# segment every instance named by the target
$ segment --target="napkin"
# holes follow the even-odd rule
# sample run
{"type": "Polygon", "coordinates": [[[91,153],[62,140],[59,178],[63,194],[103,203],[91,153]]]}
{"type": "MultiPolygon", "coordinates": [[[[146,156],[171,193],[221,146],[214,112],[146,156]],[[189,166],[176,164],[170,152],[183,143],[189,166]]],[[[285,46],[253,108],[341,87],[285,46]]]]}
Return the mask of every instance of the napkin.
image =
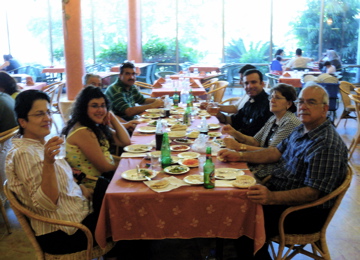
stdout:
{"type": "Polygon", "coordinates": [[[145,181],[144,180],[144,184],[148,186],[148,187],[154,191],[159,193],[163,192],[167,192],[182,186],[190,186],[190,184],[188,184],[182,180],[177,178],[173,176],[169,177],[166,177],[162,179],[166,179],[169,181],[169,185],[166,187],[162,189],[154,189],[150,187],[151,184],[158,181],[159,180],[145,181]]]}
{"type": "Polygon", "coordinates": [[[146,153],[134,153],[124,152],[121,154],[121,158],[125,158],[138,157],[144,157],[148,154],[146,153]]]}
{"type": "Polygon", "coordinates": [[[215,180],[215,187],[234,187],[232,183],[233,183],[233,181],[225,180],[215,180]]]}

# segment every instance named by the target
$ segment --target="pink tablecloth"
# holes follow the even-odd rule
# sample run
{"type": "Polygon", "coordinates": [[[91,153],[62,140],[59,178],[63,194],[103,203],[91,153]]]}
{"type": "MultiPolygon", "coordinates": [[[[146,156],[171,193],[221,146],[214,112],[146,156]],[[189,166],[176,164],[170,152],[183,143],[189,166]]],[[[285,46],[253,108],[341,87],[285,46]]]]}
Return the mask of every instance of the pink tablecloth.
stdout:
{"type": "MultiPolygon", "coordinates": [[[[121,173],[126,170],[135,168],[144,159],[138,158],[122,158],[118,168],[108,188],[104,198],[95,234],[96,239],[100,246],[105,246],[106,237],[112,237],[114,241],[125,240],[178,238],[184,239],[197,238],[215,238],[215,237],[236,239],[243,235],[254,239],[255,252],[262,247],[265,241],[265,233],[262,206],[254,203],[247,199],[246,190],[239,189],[231,187],[227,188],[216,187],[210,190],[205,189],[201,186],[183,186],[169,192],[157,193],[151,190],[141,182],[130,182],[121,178],[121,173]]],[[[132,144],[144,144],[154,139],[154,135],[139,134],[135,132],[132,138],[132,144]]],[[[217,167],[247,168],[245,163],[222,163],[213,156],[213,160],[217,167]]],[[[188,174],[172,175],[180,179],[190,174],[198,174],[198,168],[192,168],[188,174]]],[[[159,179],[170,176],[160,172],[155,179],[159,179]]],[[[208,122],[216,122],[216,118],[211,118],[208,122]]],[[[194,120],[193,127],[200,121],[194,120]]],[[[245,174],[251,174],[248,170],[245,174]]]]}
{"type": "Polygon", "coordinates": [[[24,83],[17,83],[17,84],[19,87],[21,91],[32,89],[41,90],[48,85],[47,84],[46,82],[35,82],[34,85],[30,86],[31,85],[27,85],[24,83]]]}
{"type": "Polygon", "coordinates": [[[49,67],[47,68],[43,68],[42,73],[65,73],[65,67],[55,67],[51,68],[49,67]]]}
{"type": "MultiPolygon", "coordinates": [[[[161,87],[163,88],[153,88],[152,90],[151,97],[160,97],[166,95],[173,96],[175,92],[175,89],[173,88],[167,88],[161,87]]],[[[198,87],[196,88],[192,88],[192,92],[194,96],[198,96],[205,95],[206,93],[205,89],[202,87],[198,87]]],[[[180,91],[180,89],[177,90],[180,91]]]]}
{"type": "Polygon", "coordinates": [[[220,70],[224,65],[225,67],[226,63],[222,63],[220,64],[213,65],[205,64],[195,64],[190,66],[189,69],[192,73],[194,69],[194,68],[198,68],[198,71],[201,72],[211,72],[213,71],[220,72],[220,70]]]}
{"type": "Polygon", "coordinates": [[[284,83],[289,84],[297,88],[301,88],[302,87],[301,78],[302,75],[301,72],[288,71],[284,73],[286,73],[290,75],[290,77],[280,76],[279,79],[279,83],[284,83]]]}

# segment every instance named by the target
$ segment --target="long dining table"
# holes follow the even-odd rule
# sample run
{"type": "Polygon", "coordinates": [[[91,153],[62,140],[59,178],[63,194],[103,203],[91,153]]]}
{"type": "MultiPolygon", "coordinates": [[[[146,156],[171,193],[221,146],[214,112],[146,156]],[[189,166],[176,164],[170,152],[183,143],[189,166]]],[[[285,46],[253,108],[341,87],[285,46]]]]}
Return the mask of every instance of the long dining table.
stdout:
{"type": "MultiPolygon", "coordinates": [[[[168,86],[163,85],[161,88],[157,88],[153,87],[151,93],[151,97],[161,97],[165,95],[173,96],[175,93],[175,88],[172,86],[174,85],[168,86]]],[[[194,79],[195,87],[191,87],[192,93],[195,96],[201,96],[206,94],[206,91],[201,83],[198,79],[194,79]]],[[[178,87],[177,90],[179,92],[181,91],[182,87],[178,87]]],[[[176,84],[177,86],[180,84],[176,84]]]]}
{"type": "MultiPolygon", "coordinates": [[[[221,238],[236,239],[244,235],[254,240],[254,253],[262,247],[265,242],[264,220],[262,206],[251,202],[246,195],[247,189],[240,189],[233,187],[216,187],[212,189],[206,189],[201,185],[185,185],[167,192],[158,193],[152,190],[141,181],[129,181],[121,177],[123,172],[130,169],[135,169],[138,164],[143,165],[145,158],[122,158],[104,197],[95,233],[95,239],[102,248],[106,245],[106,239],[110,237],[115,241],[124,240],[149,240],[207,238],[221,238]]],[[[146,126],[147,123],[141,123],[136,128],[131,139],[131,144],[149,144],[155,140],[155,134],[142,133],[136,130],[142,126],[146,126]]],[[[228,163],[222,162],[213,157],[213,161],[216,168],[230,168],[243,169],[245,174],[252,175],[245,163],[235,162],[228,163]]],[[[188,175],[199,174],[199,170],[196,166],[187,173],[179,175],[171,175],[182,180],[188,175]]],[[[153,180],[159,180],[170,175],[160,171],[153,180]]],[[[196,128],[200,124],[200,119],[196,117],[190,128],[196,128]]],[[[210,123],[218,123],[217,117],[212,117],[206,120],[210,123]]],[[[171,154],[176,155],[176,151],[171,154]]]]}

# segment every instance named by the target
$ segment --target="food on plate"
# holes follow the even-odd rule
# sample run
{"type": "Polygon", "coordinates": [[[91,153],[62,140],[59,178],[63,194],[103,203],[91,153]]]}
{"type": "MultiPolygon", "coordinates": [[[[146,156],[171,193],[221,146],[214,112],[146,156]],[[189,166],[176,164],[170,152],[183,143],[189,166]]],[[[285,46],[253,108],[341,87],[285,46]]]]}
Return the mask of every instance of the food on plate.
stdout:
{"type": "Polygon", "coordinates": [[[226,162],[226,160],[219,156],[217,156],[217,159],[222,162],[226,162]]]}
{"type": "Polygon", "coordinates": [[[152,171],[150,170],[144,169],[140,169],[140,174],[144,174],[142,175],[149,177],[152,175],[152,171]]]}
{"type": "Polygon", "coordinates": [[[171,145],[171,150],[176,151],[181,151],[189,149],[189,146],[183,145],[173,145],[172,147],[171,145]]]}
{"type": "Polygon", "coordinates": [[[217,139],[212,142],[219,144],[221,147],[225,147],[226,145],[223,139],[217,139]]]}
{"type": "Polygon", "coordinates": [[[185,172],[189,169],[187,167],[181,166],[169,166],[171,167],[167,167],[167,172],[172,173],[180,173],[185,172]]]}
{"type": "Polygon", "coordinates": [[[219,129],[220,127],[220,125],[218,124],[210,123],[209,125],[208,123],[208,128],[211,129],[219,129]]]}
{"type": "Polygon", "coordinates": [[[291,75],[287,72],[286,72],[282,75],[285,77],[291,77],[291,75]]]}
{"type": "Polygon", "coordinates": [[[194,159],[190,158],[192,159],[183,159],[181,163],[184,165],[192,167],[198,166],[199,164],[199,163],[198,159],[194,159]]]}
{"type": "Polygon", "coordinates": [[[162,180],[160,180],[155,182],[150,185],[151,188],[156,189],[162,189],[166,187],[170,184],[168,180],[164,179],[162,180]]]}
{"type": "Polygon", "coordinates": [[[149,126],[156,126],[157,125],[157,121],[154,120],[154,121],[149,122],[148,125],[149,126]]]}
{"type": "Polygon", "coordinates": [[[187,125],[182,124],[178,123],[176,124],[172,126],[171,126],[170,130],[173,131],[183,131],[187,129],[187,125]]]}
{"type": "Polygon", "coordinates": [[[187,137],[192,138],[197,138],[199,136],[200,132],[198,131],[194,131],[190,132],[187,136],[187,137]]]}
{"type": "Polygon", "coordinates": [[[193,143],[194,142],[186,138],[176,138],[178,139],[173,140],[178,143],[189,144],[193,143]]]}
{"type": "Polygon", "coordinates": [[[177,138],[184,137],[186,135],[186,131],[172,131],[168,132],[168,137],[172,139],[177,138]]]}
{"type": "Polygon", "coordinates": [[[222,134],[219,132],[208,132],[208,136],[211,137],[220,137],[222,134]]]}
{"type": "Polygon", "coordinates": [[[234,187],[241,188],[248,188],[256,184],[256,181],[254,177],[246,175],[240,175],[242,176],[237,176],[235,181],[232,183],[234,187]]]}

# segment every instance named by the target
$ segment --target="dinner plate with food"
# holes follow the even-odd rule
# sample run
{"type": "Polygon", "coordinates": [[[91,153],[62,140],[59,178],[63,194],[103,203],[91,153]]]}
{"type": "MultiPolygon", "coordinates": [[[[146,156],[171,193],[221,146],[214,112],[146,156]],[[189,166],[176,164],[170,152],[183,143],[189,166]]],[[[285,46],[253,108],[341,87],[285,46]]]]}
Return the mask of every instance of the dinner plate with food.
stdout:
{"type": "Polygon", "coordinates": [[[194,152],[181,152],[183,153],[179,153],[178,156],[179,157],[185,159],[198,158],[200,157],[200,153],[194,152]]]}
{"type": "Polygon", "coordinates": [[[191,148],[189,146],[185,145],[171,145],[170,148],[171,151],[178,151],[176,152],[181,151],[187,151],[191,148]]]}
{"type": "Polygon", "coordinates": [[[149,126],[156,127],[157,125],[157,121],[155,120],[150,120],[147,125],[149,126]]]}
{"type": "Polygon", "coordinates": [[[174,139],[174,142],[182,144],[193,144],[194,142],[195,141],[185,138],[178,138],[174,139]]]}
{"type": "Polygon", "coordinates": [[[141,117],[146,118],[160,118],[161,116],[161,114],[157,113],[146,113],[142,115],[141,116],[141,117]]]}
{"type": "Polygon", "coordinates": [[[186,176],[183,180],[187,183],[193,185],[200,185],[204,183],[203,179],[205,178],[201,175],[188,175],[190,176],[186,176]]]}
{"type": "Polygon", "coordinates": [[[152,182],[149,186],[150,188],[155,189],[163,189],[167,187],[168,185],[169,187],[170,182],[168,180],[164,179],[156,181],[152,181],[152,182]]]}
{"type": "Polygon", "coordinates": [[[199,161],[198,159],[190,158],[185,158],[187,159],[183,159],[179,160],[179,164],[184,166],[193,167],[198,167],[199,165],[199,161]]]}
{"type": "Polygon", "coordinates": [[[170,131],[169,133],[168,131],[168,136],[170,139],[181,138],[185,137],[186,135],[186,131],[170,131]]]}
{"type": "Polygon", "coordinates": [[[212,142],[219,144],[221,148],[227,147],[226,146],[226,145],[223,139],[216,139],[212,142]]]}
{"type": "Polygon", "coordinates": [[[155,133],[156,129],[156,127],[150,126],[142,126],[136,129],[139,130],[137,131],[144,133],[155,133]]]}
{"type": "Polygon", "coordinates": [[[209,123],[208,125],[208,129],[211,130],[215,130],[220,128],[221,126],[219,124],[209,123]]]}
{"type": "Polygon", "coordinates": [[[156,175],[156,173],[149,169],[145,169],[141,168],[139,169],[139,173],[138,175],[137,169],[131,169],[124,172],[121,175],[122,178],[131,181],[143,181],[147,180],[146,176],[147,177],[151,179],[155,177],[156,175]]]}
{"type": "Polygon", "coordinates": [[[208,132],[208,136],[213,138],[214,137],[218,137],[222,136],[222,133],[220,132],[208,132]]]}
{"type": "Polygon", "coordinates": [[[232,183],[233,186],[239,188],[248,188],[256,184],[256,179],[254,177],[247,175],[243,175],[241,176],[237,176],[236,179],[232,183]]]}
{"type": "Polygon", "coordinates": [[[163,113],[164,110],[162,109],[146,109],[145,112],[146,112],[154,114],[159,114],[163,113]]]}
{"type": "Polygon", "coordinates": [[[174,174],[174,175],[187,173],[190,169],[189,167],[185,166],[177,165],[173,165],[175,166],[169,166],[164,169],[164,173],[165,172],[169,174],[174,174]]]}
{"type": "Polygon", "coordinates": [[[244,175],[244,172],[241,170],[233,168],[219,168],[215,169],[215,177],[216,179],[227,180],[233,180],[237,178],[237,176],[244,175]]]}
{"type": "Polygon", "coordinates": [[[124,151],[134,153],[138,153],[147,152],[151,150],[152,148],[152,146],[148,145],[143,145],[138,144],[134,145],[131,145],[124,147],[124,151]]]}
{"type": "Polygon", "coordinates": [[[198,137],[200,133],[199,131],[193,131],[189,133],[186,135],[189,139],[190,138],[194,139],[198,138],[198,137]]]}

